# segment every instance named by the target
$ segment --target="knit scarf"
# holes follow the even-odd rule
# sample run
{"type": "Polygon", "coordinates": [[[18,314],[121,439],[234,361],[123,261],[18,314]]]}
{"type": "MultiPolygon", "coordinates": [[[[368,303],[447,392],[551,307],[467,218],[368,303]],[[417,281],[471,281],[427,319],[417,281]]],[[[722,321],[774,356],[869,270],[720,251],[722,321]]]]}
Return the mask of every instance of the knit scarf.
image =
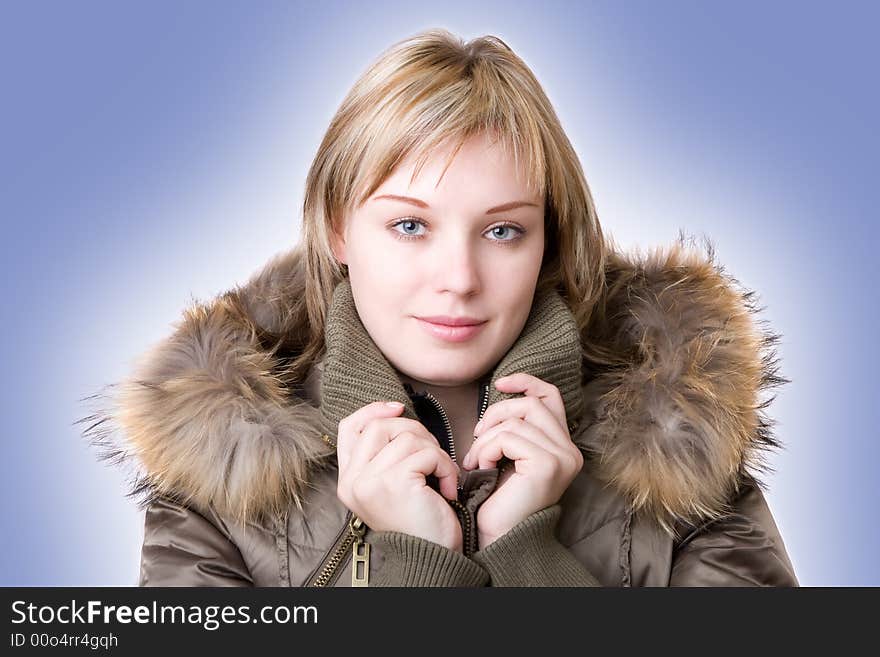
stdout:
{"type": "MultiPolygon", "coordinates": [[[[394,368],[383,355],[362,324],[353,299],[350,282],[347,278],[339,283],[333,293],[325,324],[325,342],[326,350],[321,377],[321,420],[324,432],[335,440],[339,422],[363,406],[378,401],[397,401],[404,404],[405,409],[401,416],[418,420],[414,406],[394,368]]],[[[556,386],[562,395],[570,432],[575,429],[583,411],[582,358],[580,338],[575,319],[567,305],[556,290],[536,292],[527,322],[516,341],[491,372],[487,407],[501,400],[522,396],[522,393],[505,393],[495,389],[495,380],[511,374],[525,372],[556,386]]]]}

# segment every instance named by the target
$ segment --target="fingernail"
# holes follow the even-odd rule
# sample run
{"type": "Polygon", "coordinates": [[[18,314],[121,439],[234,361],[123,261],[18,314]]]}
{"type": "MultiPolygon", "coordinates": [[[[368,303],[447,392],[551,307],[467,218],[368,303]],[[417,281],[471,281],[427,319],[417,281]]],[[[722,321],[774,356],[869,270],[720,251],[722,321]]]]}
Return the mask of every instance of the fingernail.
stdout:
{"type": "Polygon", "coordinates": [[[386,402],[386,404],[385,405],[389,407],[398,409],[402,407],[403,405],[402,403],[398,402],[386,402]]]}
{"type": "Polygon", "coordinates": [[[483,424],[483,420],[480,420],[477,424],[474,430],[474,433],[478,433],[480,431],[483,424]]]}

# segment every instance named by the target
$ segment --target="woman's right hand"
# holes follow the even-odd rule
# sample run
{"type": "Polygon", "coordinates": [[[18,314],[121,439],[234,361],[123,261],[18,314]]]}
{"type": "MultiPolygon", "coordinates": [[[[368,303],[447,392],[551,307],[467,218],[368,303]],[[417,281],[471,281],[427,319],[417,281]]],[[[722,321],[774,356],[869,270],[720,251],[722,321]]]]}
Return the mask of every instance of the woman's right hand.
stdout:
{"type": "Polygon", "coordinates": [[[339,471],[337,491],[338,498],[373,531],[397,531],[438,543],[456,551],[462,551],[462,531],[455,512],[446,500],[427,484],[425,477],[432,474],[438,477],[441,494],[450,499],[457,499],[458,467],[433,436],[419,421],[399,417],[404,405],[390,406],[382,401],[364,406],[339,422],[337,448],[339,471]]]}

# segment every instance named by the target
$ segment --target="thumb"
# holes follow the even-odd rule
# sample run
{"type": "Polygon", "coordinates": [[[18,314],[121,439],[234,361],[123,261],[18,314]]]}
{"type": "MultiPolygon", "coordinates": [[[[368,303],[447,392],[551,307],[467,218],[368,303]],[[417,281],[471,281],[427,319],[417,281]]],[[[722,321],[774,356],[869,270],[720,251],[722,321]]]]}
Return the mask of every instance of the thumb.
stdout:
{"type": "Polygon", "coordinates": [[[440,491],[445,498],[452,500],[458,498],[458,492],[457,488],[461,470],[457,463],[448,458],[440,460],[434,473],[438,480],[440,491]]]}

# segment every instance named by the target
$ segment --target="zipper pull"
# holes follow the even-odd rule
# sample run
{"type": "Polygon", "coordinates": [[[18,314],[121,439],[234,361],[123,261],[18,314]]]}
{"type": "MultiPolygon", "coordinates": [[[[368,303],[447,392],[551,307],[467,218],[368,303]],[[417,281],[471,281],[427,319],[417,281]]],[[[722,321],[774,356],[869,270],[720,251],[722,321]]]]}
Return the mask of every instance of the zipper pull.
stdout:
{"type": "Polygon", "coordinates": [[[349,523],[349,527],[351,532],[354,537],[354,542],[352,548],[352,566],[351,570],[352,580],[352,587],[368,587],[369,583],[369,572],[370,544],[363,540],[366,528],[362,520],[358,516],[353,516],[349,523]]]}

